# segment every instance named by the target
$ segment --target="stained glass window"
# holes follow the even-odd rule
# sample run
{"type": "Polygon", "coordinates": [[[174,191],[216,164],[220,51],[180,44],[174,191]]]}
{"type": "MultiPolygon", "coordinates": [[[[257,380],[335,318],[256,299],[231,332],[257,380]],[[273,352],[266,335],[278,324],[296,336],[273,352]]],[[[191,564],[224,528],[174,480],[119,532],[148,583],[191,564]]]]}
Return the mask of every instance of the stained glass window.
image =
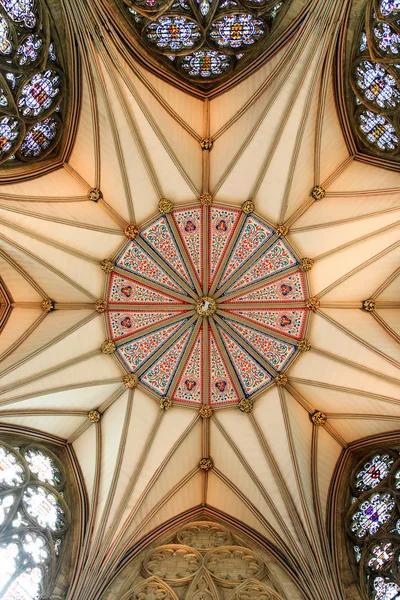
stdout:
{"type": "Polygon", "coordinates": [[[227,55],[215,50],[206,49],[204,50],[200,50],[185,56],[181,60],[181,67],[186,70],[189,75],[193,77],[212,78],[220,75],[228,71],[232,62],[231,58],[227,55]]]}
{"type": "Polygon", "coordinates": [[[356,84],[367,102],[373,105],[379,110],[379,108],[386,110],[396,109],[400,101],[400,91],[395,78],[387,71],[383,65],[366,60],[360,62],[356,68],[356,84]]]}
{"type": "Polygon", "coordinates": [[[347,528],[349,540],[349,553],[353,560],[354,568],[360,573],[357,577],[363,590],[371,600],[400,600],[399,564],[400,540],[400,514],[397,495],[398,485],[400,481],[400,452],[391,450],[376,452],[366,457],[356,466],[351,483],[351,496],[349,500],[349,511],[347,517],[347,528]]]}
{"type": "Polygon", "coordinates": [[[358,472],[356,476],[355,485],[356,489],[361,492],[374,488],[387,478],[391,467],[394,462],[394,457],[386,453],[384,454],[375,454],[370,460],[366,461],[362,467],[358,472]]]}
{"type": "Polygon", "coordinates": [[[55,45],[58,37],[50,12],[44,0],[0,0],[0,62],[1,66],[0,87],[0,163],[8,164],[45,157],[55,146],[60,138],[62,131],[63,99],[65,95],[65,77],[63,72],[62,53],[55,45]],[[1,113],[6,106],[7,113],[1,113]],[[51,116],[54,112],[57,112],[57,117],[51,116]]]}
{"type": "Polygon", "coordinates": [[[360,28],[353,46],[353,65],[349,78],[353,93],[347,96],[353,115],[353,122],[358,139],[361,140],[363,152],[372,152],[381,156],[398,156],[400,149],[400,132],[398,114],[400,106],[400,81],[398,72],[400,55],[400,0],[375,0],[375,5],[371,2],[366,4],[361,17],[360,28]]]}
{"type": "MultiPolygon", "coordinates": [[[[156,51],[158,60],[181,76],[199,83],[208,83],[207,89],[216,81],[237,69],[240,59],[251,52],[252,48],[267,43],[271,31],[289,6],[290,0],[282,0],[274,4],[269,0],[195,0],[189,4],[186,0],[177,0],[168,5],[166,0],[118,0],[124,3],[124,13],[137,35],[148,51],[152,49],[156,51]]],[[[242,60],[241,65],[248,64],[242,60]]]]}
{"type": "Polygon", "coordinates": [[[0,600],[36,600],[49,592],[54,583],[52,579],[56,569],[69,523],[69,511],[62,494],[64,483],[61,466],[57,458],[43,448],[34,446],[21,446],[15,447],[0,441],[0,600]]]}

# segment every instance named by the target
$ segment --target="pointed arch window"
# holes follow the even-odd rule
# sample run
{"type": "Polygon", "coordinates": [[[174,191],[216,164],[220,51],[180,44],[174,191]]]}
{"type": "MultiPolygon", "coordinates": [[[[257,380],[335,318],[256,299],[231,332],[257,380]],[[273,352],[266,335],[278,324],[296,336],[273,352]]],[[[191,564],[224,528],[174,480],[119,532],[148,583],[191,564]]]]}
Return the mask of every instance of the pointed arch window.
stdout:
{"type": "Polygon", "coordinates": [[[248,66],[265,51],[290,5],[290,0],[117,0],[121,11],[127,23],[144,50],[143,55],[149,65],[155,61],[177,77],[178,81],[183,80],[198,89],[209,90],[248,66]]]}
{"type": "Polygon", "coordinates": [[[363,597],[369,600],[400,600],[400,456],[398,452],[382,450],[374,452],[361,460],[352,473],[350,505],[347,515],[347,529],[350,556],[359,582],[363,597]]]}
{"type": "Polygon", "coordinates": [[[16,163],[30,163],[44,158],[52,152],[60,141],[63,129],[64,100],[67,87],[67,81],[63,55],[55,23],[45,0],[0,0],[0,162],[3,168],[12,166],[16,163]]]}
{"type": "Polygon", "coordinates": [[[358,144],[363,153],[390,160],[400,160],[400,3],[396,0],[368,0],[359,22],[358,29],[353,41],[352,58],[348,73],[350,88],[347,98],[350,117],[358,144]]]}
{"type": "Polygon", "coordinates": [[[58,458],[46,448],[35,444],[13,445],[0,440],[0,600],[36,600],[49,594],[54,585],[56,575],[60,566],[65,544],[65,537],[70,525],[70,512],[64,497],[66,479],[62,465],[58,458]]]}

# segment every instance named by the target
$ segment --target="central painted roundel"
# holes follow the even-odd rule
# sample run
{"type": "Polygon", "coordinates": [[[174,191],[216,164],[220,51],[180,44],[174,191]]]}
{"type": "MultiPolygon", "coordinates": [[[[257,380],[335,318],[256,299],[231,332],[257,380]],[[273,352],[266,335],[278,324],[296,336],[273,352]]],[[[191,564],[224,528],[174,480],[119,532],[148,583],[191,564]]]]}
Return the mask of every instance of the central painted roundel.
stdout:
{"type": "Polygon", "coordinates": [[[287,240],[277,235],[273,226],[254,213],[247,215],[238,208],[214,204],[210,207],[196,205],[176,208],[168,215],[158,215],[140,227],[138,237],[128,242],[116,260],[110,278],[107,315],[110,338],[115,341],[117,357],[128,372],[138,374],[139,384],[159,396],[169,396],[174,403],[222,405],[236,403],[265,389],[279,372],[286,370],[299,352],[298,345],[303,337],[307,319],[305,275],[300,269],[297,256],[287,240]]]}

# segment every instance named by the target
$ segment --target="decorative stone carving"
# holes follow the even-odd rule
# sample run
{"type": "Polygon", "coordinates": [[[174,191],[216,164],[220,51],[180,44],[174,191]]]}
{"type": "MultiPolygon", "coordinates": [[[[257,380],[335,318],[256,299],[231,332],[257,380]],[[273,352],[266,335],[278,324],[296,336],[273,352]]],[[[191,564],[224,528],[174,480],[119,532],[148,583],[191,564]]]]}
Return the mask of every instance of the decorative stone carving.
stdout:
{"type": "Polygon", "coordinates": [[[237,587],[229,598],[229,600],[281,600],[279,595],[272,589],[268,587],[261,582],[254,579],[243,583],[237,587]]]}
{"type": "Polygon", "coordinates": [[[136,374],[132,373],[133,374],[129,374],[125,375],[123,380],[124,384],[127,389],[133,389],[137,387],[138,383],[138,377],[136,374]]]}
{"type": "Polygon", "coordinates": [[[275,378],[274,380],[277,386],[282,387],[286,386],[288,382],[288,378],[286,374],[278,374],[275,378]]]}
{"type": "Polygon", "coordinates": [[[194,548],[200,551],[207,551],[222,546],[226,546],[232,544],[232,537],[227,529],[215,522],[200,521],[198,522],[193,522],[182,528],[177,535],[177,539],[180,543],[194,548]]]}
{"type": "Polygon", "coordinates": [[[287,228],[289,227],[284,224],[279,224],[281,225],[277,225],[276,230],[276,234],[281,237],[285,237],[288,233],[289,229],[287,228]]]}
{"type": "Polygon", "coordinates": [[[97,203],[102,197],[102,193],[99,189],[95,188],[92,188],[88,193],[88,198],[89,200],[97,203]]]}
{"type": "Polygon", "coordinates": [[[213,581],[210,575],[206,569],[202,568],[196,576],[191,584],[187,593],[185,597],[189,600],[220,600],[220,597],[213,581]]]}
{"type": "Polygon", "coordinates": [[[108,308],[108,304],[106,300],[97,300],[95,305],[96,311],[100,313],[104,313],[107,309],[108,308]]]}
{"type": "Polygon", "coordinates": [[[248,214],[252,213],[255,209],[255,205],[254,204],[251,200],[244,201],[241,207],[243,213],[248,214]]]}
{"type": "Polygon", "coordinates": [[[166,397],[162,397],[159,401],[160,409],[164,411],[165,411],[169,410],[172,406],[172,401],[170,398],[166,397]]]}
{"type": "Polygon", "coordinates": [[[208,317],[215,313],[217,309],[217,304],[214,299],[210,297],[204,296],[197,301],[196,308],[197,314],[203,317],[208,317]]]}
{"type": "Polygon", "coordinates": [[[199,465],[200,469],[204,471],[208,471],[212,469],[213,467],[213,463],[211,459],[209,458],[202,458],[199,463],[199,465]]]}
{"type": "Polygon", "coordinates": [[[204,563],[215,581],[224,587],[234,587],[247,579],[258,578],[262,577],[264,570],[264,564],[261,558],[248,548],[237,546],[225,546],[211,551],[207,553],[204,559],[204,563]]]}
{"type": "Polygon", "coordinates": [[[312,189],[311,194],[312,198],[317,201],[322,199],[325,197],[326,193],[325,189],[321,186],[319,185],[317,186],[316,186],[312,189]]]}
{"type": "Polygon", "coordinates": [[[88,416],[89,421],[92,423],[96,423],[100,421],[101,417],[99,411],[94,409],[94,410],[89,411],[88,416]]]}
{"type": "Polygon", "coordinates": [[[201,554],[196,550],[187,546],[175,544],[156,547],[148,556],[143,563],[143,570],[146,576],[155,576],[160,578],[175,585],[182,585],[192,580],[201,567],[203,562],[201,554]]]}
{"type": "Polygon", "coordinates": [[[126,237],[130,239],[135,239],[137,236],[139,232],[139,227],[134,223],[129,223],[125,228],[124,232],[126,237]]]}
{"type": "Polygon", "coordinates": [[[205,206],[208,206],[212,204],[213,198],[211,194],[209,193],[202,193],[200,197],[200,203],[205,206]]]}
{"type": "Polygon", "coordinates": [[[327,421],[327,417],[323,412],[316,410],[310,417],[313,424],[320,426],[324,425],[327,421]]]}
{"type": "Polygon", "coordinates": [[[41,310],[46,313],[52,312],[54,309],[54,302],[49,298],[45,298],[41,303],[41,310]]]}
{"type": "Polygon", "coordinates": [[[100,266],[102,270],[106,273],[111,273],[114,267],[114,263],[111,261],[107,259],[103,259],[100,263],[100,266]]]}
{"type": "Polygon", "coordinates": [[[200,143],[202,150],[211,150],[213,146],[213,141],[212,139],[208,137],[205,137],[201,139],[200,143]]]}
{"type": "Polygon", "coordinates": [[[167,214],[171,212],[173,208],[173,204],[172,203],[169,199],[165,198],[164,198],[159,201],[158,208],[159,208],[159,212],[163,214],[167,214]]]}
{"type": "Polygon", "coordinates": [[[102,353],[107,354],[109,355],[114,353],[116,349],[115,343],[111,340],[105,340],[101,345],[100,349],[102,353]]]}
{"type": "Polygon", "coordinates": [[[304,339],[300,341],[298,345],[298,348],[300,352],[305,352],[310,350],[311,348],[311,343],[306,339],[304,339]]]}
{"type": "Polygon", "coordinates": [[[253,407],[253,401],[249,398],[243,398],[239,403],[239,408],[242,412],[249,413],[252,411],[253,407]]]}
{"type": "Polygon", "coordinates": [[[150,577],[141,583],[132,591],[130,591],[121,598],[121,600],[178,600],[178,598],[171,588],[158,577],[150,577]]]}
{"type": "Polygon", "coordinates": [[[316,297],[311,297],[307,299],[305,304],[307,308],[313,311],[314,313],[320,306],[320,299],[316,297]]]}
{"type": "Polygon", "coordinates": [[[314,264],[314,260],[312,258],[306,257],[304,257],[300,259],[300,266],[303,271],[307,271],[306,272],[311,270],[314,264]]]}
{"type": "Polygon", "coordinates": [[[201,407],[199,411],[200,416],[205,419],[211,418],[213,413],[212,407],[209,405],[205,405],[201,407]]]}
{"type": "Polygon", "coordinates": [[[367,311],[368,312],[373,312],[376,308],[376,301],[373,299],[368,299],[364,301],[363,300],[362,306],[363,310],[367,311]]]}

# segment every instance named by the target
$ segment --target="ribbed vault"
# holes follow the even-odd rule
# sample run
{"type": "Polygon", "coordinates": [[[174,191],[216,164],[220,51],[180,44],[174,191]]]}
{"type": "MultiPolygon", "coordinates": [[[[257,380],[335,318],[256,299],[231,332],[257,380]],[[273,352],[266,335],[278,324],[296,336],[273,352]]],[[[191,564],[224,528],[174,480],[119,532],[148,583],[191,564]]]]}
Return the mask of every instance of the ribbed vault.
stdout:
{"type": "Polygon", "coordinates": [[[65,0],[66,18],[75,32],[82,68],[81,107],[72,154],[60,169],[28,181],[3,183],[0,192],[0,273],[12,299],[12,310],[0,337],[0,420],[5,426],[37,429],[45,435],[69,441],[77,457],[88,494],[88,523],[67,599],[98,600],[126,552],[156,527],[185,511],[204,506],[228,514],[265,537],[283,559],[306,598],[343,599],[339,570],[333,562],[325,524],[331,478],[340,454],[357,439],[398,430],[400,414],[399,381],[399,173],[357,160],[347,147],[336,108],[333,68],[337,41],[347,4],[341,0],[312,0],[308,14],[286,45],[249,78],[211,101],[194,98],[152,75],[115,44],[91,2],[65,0]],[[254,202],[256,213],[275,226],[286,225],[286,239],[308,263],[308,340],[312,349],[302,353],[286,372],[287,380],[276,382],[254,399],[254,409],[245,414],[234,405],[216,409],[205,419],[196,408],[175,404],[166,412],[143,386],[132,388],[123,383],[126,372],[115,358],[99,351],[108,334],[106,315],[97,302],[106,299],[109,277],[99,265],[105,259],[113,261],[127,242],[126,225],[141,224],[158,212],[160,200],[167,198],[176,206],[200,203],[200,195],[211,194],[214,202],[239,207],[247,200],[254,202]],[[201,468],[201,458],[212,458],[213,469],[201,468]],[[96,408],[101,420],[89,421],[87,413],[96,408]],[[212,149],[202,150],[201,140],[212,138],[212,149]]]}

